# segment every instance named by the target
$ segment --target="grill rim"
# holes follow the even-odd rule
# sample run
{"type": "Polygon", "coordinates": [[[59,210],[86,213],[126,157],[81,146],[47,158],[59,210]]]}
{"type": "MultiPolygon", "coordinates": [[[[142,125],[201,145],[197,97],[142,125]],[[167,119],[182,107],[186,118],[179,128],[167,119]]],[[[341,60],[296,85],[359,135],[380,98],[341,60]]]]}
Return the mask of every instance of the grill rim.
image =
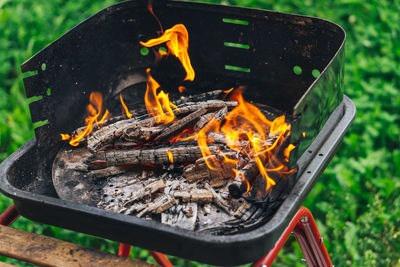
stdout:
{"type": "Polygon", "coordinates": [[[86,220],[103,219],[95,224],[100,224],[106,221],[132,227],[138,227],[137,231],[145,230],[150,231],[155,236],[162,234],[168,236],[172,241],[174,237],[179,241],[188,241],[198,244],[201,248],[197,250],[193,247],[193,254],[189,255],[180,253],[180,251],[171,251],[167,244],[148,244],[143,247],[186,258],[214,264],[233,264],[246,263],[259,258],[271,248],[291,218],[300,206],[327,165],[336,152],[347,130],[355,118],[356,110],[354,103],[345,95],[342,104],[337,107],[328,120],[323,129],[309,148],[314,150],[311,156],[305,154],[302,160],[309,163],[303,165],[308,167],[300,170],[299,176],[290,193],[270,220],[259,227],[248,232],[227,236],[214,236],[190,231],[152,221],[148,221],[132,216],[123,215],[93,207],[21,190],[13,186],[8,179],[10,169],[18,160],[22,156],[36,145],[36,138],[34,137],[27,142],[0,164],[0,191],[14,200],[17,210],[25,217],[32,220],[49,224],[126,243],[137,244],[137,240],[126,240],[126,236],[121,233],[114,235],[108,232],[99,232],[95,229],[77,229],[79,219],[86,220]],[[235,256],[240,258],[224,257],[218,250],[223,251],[242,250],[245,248],[251,249],[251,255],[247,251],[235,256]],[[49,207],[50,211],[55,208],[61,214],[51,214],[54,216],[44,216],[47,212],[42,212],[49,207]],[[203,258],[206,245],[210,253],[214,252],[214,257],[207,253],[207,259],[203,258]],[[306,169],[314,170],[311,174],[305,173],[306,169]],[[71,224],[71,219],[76,219],[75,223],[71,224]],[[111,237],[120,235],[117,239],[111,237]],[[321,152],[324,156],[318,156],[321,152]]]}

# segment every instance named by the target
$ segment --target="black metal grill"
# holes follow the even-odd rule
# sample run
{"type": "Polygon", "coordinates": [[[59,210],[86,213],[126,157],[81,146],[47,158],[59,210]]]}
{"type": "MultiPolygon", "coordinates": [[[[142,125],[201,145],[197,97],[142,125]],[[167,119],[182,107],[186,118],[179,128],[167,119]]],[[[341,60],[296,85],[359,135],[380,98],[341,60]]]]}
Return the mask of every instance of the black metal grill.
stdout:
{"type": "MultiPolygon", "coordinates": [[[[88,206],[61,200],[57,196],[52,184],[51,171],[52,162],[61,145],[59,133],[69,132],[78,127],[85,112],[85,105],[91,91],[101,91],[106,98],[112,98],[116,91],[128,87],[136,96],[138,102],[142,102],[145,68],[151,66],[164,88],[176,88],[184,73],[179,65],[168,62],[155,65],[152,53],[139,53],[142,47],[139,42],[156,36],[159,26],[147,9],[147,1],[142,0],[119,3],[102,11],[80,24],[34,56],[22,65],[23,72],[31,71],[35,74],[24,79],[27,97],[42,96],[40,100],[30,104],[32,122],[47,121],[44,125],[35,129],[35,136],[0,165],[0,190],[14,199],[18,212],[30,219],[166,253],[213,264],[241,264],[260,258],[270,249],[302,202],[334,154],[355,115],[355,107],[347,97],[343,97],[343,66],[345,33],[338,25],[320,19],[261,10],[174,1],[162,1],[154,3],[154,10],[166,29],[180,22],[185,24],[190,34],[189,52],[196,75],[195,83],[185,84],[191,94],[201,93],[218,88],[227,89],[239,85],[247,88],[244,94],[246,99],[271,106],[293,116],[291,143],[296,144],[296,150],[291,153],[290,165],[298,167],[296,182],[290,193],[269,221],[248,232],[229,236],[214,236],[192,232],[129,216],[114,213],[88,206]],[[321,72],[317,79],[312,75],[321,72]],[[301,74],[293,72],[295,67],[301,74]]],[[[170,91],[171,97],[178,96],[178,91],[170,91]]]]}

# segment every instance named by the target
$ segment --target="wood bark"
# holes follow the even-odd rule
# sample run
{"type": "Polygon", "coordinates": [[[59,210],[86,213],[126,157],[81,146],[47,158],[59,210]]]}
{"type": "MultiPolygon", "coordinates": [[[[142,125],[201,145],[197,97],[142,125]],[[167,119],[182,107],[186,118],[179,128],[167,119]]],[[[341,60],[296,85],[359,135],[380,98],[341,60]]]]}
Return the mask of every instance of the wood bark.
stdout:
{"type": "MultiPolygon", "coordinates": [[[[158,118],[156,117],[140,120],[137,118],[133,118],[125,120],[118,121],[103,127],[96,131],[91,133],[87,138],[87,145],[90,151],[94,152],[98,150],[103,146],[108,143],[119,138],[123,134],[125,130],[129,128],[146,127],[150,127],[154,126],[158,118]]],[[[208,100],[210,101],[200,102],[178,108],[173,110],[174,115],[180,114],[184,114],[194,112],[200,109],[207,109],[227,107],[233,107],[237,105],[237,101],[208,100]]]]}
{"type": "Polygon", "coordinates": [[[176,202],[176,199],[172,197],[170,197],[166,195],[162,195],[149,204],[148,206],[135,216],[140,217],[141,217],[147,213],[151,212],[154,213],[159,214],[173,206],[176,202]]]}
{"type": "Polygon", "coordinates": [[[166,126],[162,125],[163,126],[147,127],[141,127],[133,128],[133,127],[125,129],[122,136],[122,139],[128,141],[135,141],[133,142],[141,141],[145,141],[156,136],[166,129],[166,126]]]}
{"type": "Polygon", "coordinates": [[[167,128],[163,131],[156,137],[156,140],[162,140],[167,137],[175,133],[177,133],[185,128],[191,123],[207,112],[207,110],[203,108],[200,109],[195,111],[196,112],[191,113],[185,117],[171,125],[171,126],[167,128]]]}
{"type": "MultiPolygon", "coordinates": [[[[224,162],[222,155],[218,154],[218,156],[214,155],[206,156],[208,157],[198,159],[194,164],[190,164],[183,168],[183,174],[187,181],[191,183],[196,181],[205,179],[214,180],[214,184],[217,180],[221,180],[223,179],[232,177],[234,174],[233,168],[234,169],[236,165],[231,162],[224,162]],[[212,163],[214,169],[210,169],[205,161],[212,163]]],[[[237,155],[234,153],[229,153],[229,158],[234,159],[237,155]]]]}
{"type": "Polygon", "coordinates": [[[224,91],[222,90],[215,90],[213,91],[206,92],[204,93],[198,94],[191,96],[185,96],[181,99],[176,100],[175,99],[174,104],[178,106],[189,102],[195,102],[206,101],[212,99],[220,99],[224,95],[224,91]]]}
{"type": "Polygon", "coordinates": [[[136,201],[141,199],[146,196],[150,195],[160,190],[165,188],[165,184],[163,180],[161,179],[160,179],[132,193],[128,200],[124,204],[123,202],[123,206],[126,206],[136,201]]]}
{"type": "MultiPolygon", "coordinates": [[[[170,160],[168,154],[172,155],[173,161],[174,163],[183,162],[192,162],[203,156],[198,146],[179,146],[177,147],[165,148],[153,149],[131,150],[118,150],[107,152],[98,152],[88,163],[90,166],[90,163],[96,161],[100,161],[104,162],[106,166],[119,166],[123,165],[146,164],[165,164],[170,163],[170,160]]],[[[217,146],[209,146],[211,153],[215,154],[219,153],[217,146]]]]}

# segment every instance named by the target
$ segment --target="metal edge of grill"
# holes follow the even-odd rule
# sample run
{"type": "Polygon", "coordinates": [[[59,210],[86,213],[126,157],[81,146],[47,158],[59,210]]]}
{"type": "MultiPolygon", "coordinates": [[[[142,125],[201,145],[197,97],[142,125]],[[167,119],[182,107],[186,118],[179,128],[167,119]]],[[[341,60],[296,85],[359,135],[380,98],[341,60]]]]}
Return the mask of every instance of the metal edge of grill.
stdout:
{"type": "Polygon", "coordinates": [[[135,217],[122,215],[96,208],[78,204],[18,189],[9,182],[8,178],[12,173],[11,169],[16,168],[15,164],[21,164],[21,157],[37,145],[35,138],[33,138],[5,160],[0,166],[0,190],[8,196],[14,199],[17,209],[24,217],[41,222],[134,245],[206,263],[226,265],[235,264],[242,264],[262,257],[272,246],[286,226],[290,219],[302,203],[338,148],[345,134],[355,117],[356,111],[355,106],[349,98],[345,97],[343,102],[337,107],[316,139],[308,149],[313,152],[305,154],[300,158],[306,165],[289,195],[283,202],[278,210],[267,223],[249,232],[230,236],[211,236],[180,229],[152,221],[146,221],[135,217]]]}

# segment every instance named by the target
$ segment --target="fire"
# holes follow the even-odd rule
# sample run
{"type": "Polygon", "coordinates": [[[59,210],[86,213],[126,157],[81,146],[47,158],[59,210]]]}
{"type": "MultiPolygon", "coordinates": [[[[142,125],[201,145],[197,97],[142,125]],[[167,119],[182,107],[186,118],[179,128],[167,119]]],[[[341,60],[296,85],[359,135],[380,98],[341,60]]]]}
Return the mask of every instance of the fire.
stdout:
{"type": "Polygon", "coordinates": [[[72,137],[68,134],[60,134],[62,138],[62,140],[68,140],[72,137]]]}
{"type": "Polygon", "coordinates": [[[157,38],[152,39],[146,42],[140,42],[140,44],[146,47],[152,47],[161,44],[165,42],[168,48],[168,54],[171,53],[179,59],[183,66],[187,74],[185,80],[193,81],[195,77],[195,73],[191,64],[191,62],[188,54],[189,38],[188,32],[186,28],[183,24],[178,24],[165,31],[163,35],[157,38]]]}
{"type": "Polygon", "coordinates": [[[290,152],[296,147],[292,144],[290,144],[284,151],[283,153],[286,161],[288,162],[289,160],[290,152]]]}
{"type": "Polygon", "coordinates": [[[225,94],[228,94],[234,90],[233,86],[232,88],[224,91],[225,94]]]}
{"type": "Polygon", "coordinates": [[[171,102],[169,100],[168,94],[164,93],[165,92],[161,90],[157,95],[157,91],[160,87],[156,80],[150,75],[150,69],[146,70],[148,77],[147,86],[145,96],[145,105],[147,110],[150,115],[156,118],[156,123],[161,124],[159,123],[165,124],[169,123],[173,121],[175,117],[173,110],[178,108],[171,102]]]}
{"type": "Polygon", "coordinates": [[[187,128],[185,129],[181,132],[181,133],[174,137],[169,140],[170,143],[174,143],[178,141],[186,141],[190,139],[192,139],[195,137],[191,135],[192,133],[192,131],[187,128]],[[189,135],[189,139],[182,137],[186,135],[189,135]]]}
{"type": "Polygon", "coordinates": [[[125,114],[128,118],[132,118],[133,114],[129,112],[128,108],[124,102],[122,96],[122,94],[120,94],[120,101],[123,108],[123,114],[125,114]]]}
{"type": "MultiPolygon", "coordinates": [[[[272,174],[289,174],[295,171],[290,169],[278,159],[282,154],[284,162],[288,162],[291,151],[296,147],[292,144],[288,145],[282,152],[280,146],[289,135],[291,130],[290,124],[286,123],[284,114],[270,122],[256,106],[244,100],[241,91],[232,89],[224,91],[225,97],[230,96],[231,101],[235,101],[239,104],[228,113],[228,109],[221,109],[219,115],[214,117],[209,121],[195,134],[195,128],[191,126],[185,129],[179,134],[171,138],[169,142],[196,140],[205,162],[210,170],[221,168],[221,163],[216,161],[221,159],[214,156],[209,147],[210,143],[215,143],[214,138],[218,135],[219,143],[221,137],[226,146],[231,150],[236,152],[237,158],[232,159],[225,155],[223,151],[219,151],[224,160],[224,164],[229,164],[230,169],[232,165],[233,174],[239,178],[249,191],[252,185],[243,169],[243,164],[250,164],[254,170],[258,170],[262,177],[264,177],[267,191],[276,184],[272,174]]],[[[144,47],[152,47],[164,43],[168,46],[168,52],[161,51],[157,54],[158,58],[171,53],[178,58],[186,71],[186,80],[194,81],[195,73],[192,67],[188,53],[189,36],[186,27],[180,23],[164,32],[162,36],[150,40],[146,42],[140,42],[144,47]]],[[[154,118],[156,124],[168,124],[175,121],[175,113],[180,111],[169,99],[169,95],[160,89],[160,84],[152,77],[150,68],[146,69],[147,77],[147,82],[144,102],[149,115],[154,118]]],[[[61,134],[62,140],[69,140],[70,145],[75,146],[79,145],[80,140],[91,133],[94,123],[101,127],[101,122],[110,114],[107,109],[99,121],[103,107],[103,98],[101,93],[93,92],[90,96],[90,104],[86,107],[89,115],[85,120],[86,127],[72,137],[67,134],[61,134]]],[[[124,115],[129,118],[133,118],[131,114],[120,93],[120,99],[124,115]]],[[[167,155],[170,163],[174,162],[173,153],[167,149],[167,155]]],[[[187,89],[183,86],[179,86],[178,90],[182,93],[187,89]]],[[[149,11],[155,16],[150,3],[149,11]]],[[[305,131],[302,136],[305,137],[305,131]]]]}
{"type": "Polygon", "coordinates": [[[82,132],[78,133],[71,137],[70,135],[66,134],[61,134],[62,140],[70,140],[69,143],[72,146],[78,146],[81,139],[85,137],[90,134],[93,128],[93,124],[95,123],[99,126],[101,126],[101,123],[110,115],[107,109],[99,121],[99,119],[102,112],[103,98],[101,92],[92,92],[89,98],[90,104],[87,105],[87,110],[90,115],[85,119],[86,128],[82,132]]]}
{"type": "Polygon", "coordinates": [[[187,88],[183,86],[179,86],[178,89],[180,93],[183,93],[186,89],[187,88]]]}
{"type": "Polygon", "coordinates": [[[169,163],[173,163],[173,157],[172,152],[168,150],[167,152],[169,161],[171,162],[169,163]]]}
{"type": "MultiPolygon", "coordinates": [[[[224,122],[213,119],[196,135],[200,149],[208,167],[214,170],[218,163],[212,161],[213,157],[206,157],[211,155],[208,145],[212,140],[206,136],[211,132],[224,134],[226,141],[226,145],[231,149],[240,153],[256,163],[260,173],[266,179],[266,190],[277,183],[268,175],[268,172],[274,172],[287,171],[287,167],[282,164],[275,164],[272,169],[266,169],[265,166],[269,159],[273,158],[276,163],[276,159],[274,153],[283,141],[283,136],[290,131],[290,125],[285,122],[285,116],[281,116],[270,122],[256,106],[244,100],[240,91],[235,91],[230,99],[238,102],[238,106],[226,115],[224,122]],[[279,135],[274,143],[270,144],[269,135],[279,135]]],[[[250,190],[250,185],[240,171],[234,170],[237,175],[242,176],[242,180],[247,184],[247,189],[250,190]]],[[[295,146],[292,145],[284,151],[286,157],[295,146]]],[[[236,163],[237,162],[224,156],[226,162],[236,163]]]]}

